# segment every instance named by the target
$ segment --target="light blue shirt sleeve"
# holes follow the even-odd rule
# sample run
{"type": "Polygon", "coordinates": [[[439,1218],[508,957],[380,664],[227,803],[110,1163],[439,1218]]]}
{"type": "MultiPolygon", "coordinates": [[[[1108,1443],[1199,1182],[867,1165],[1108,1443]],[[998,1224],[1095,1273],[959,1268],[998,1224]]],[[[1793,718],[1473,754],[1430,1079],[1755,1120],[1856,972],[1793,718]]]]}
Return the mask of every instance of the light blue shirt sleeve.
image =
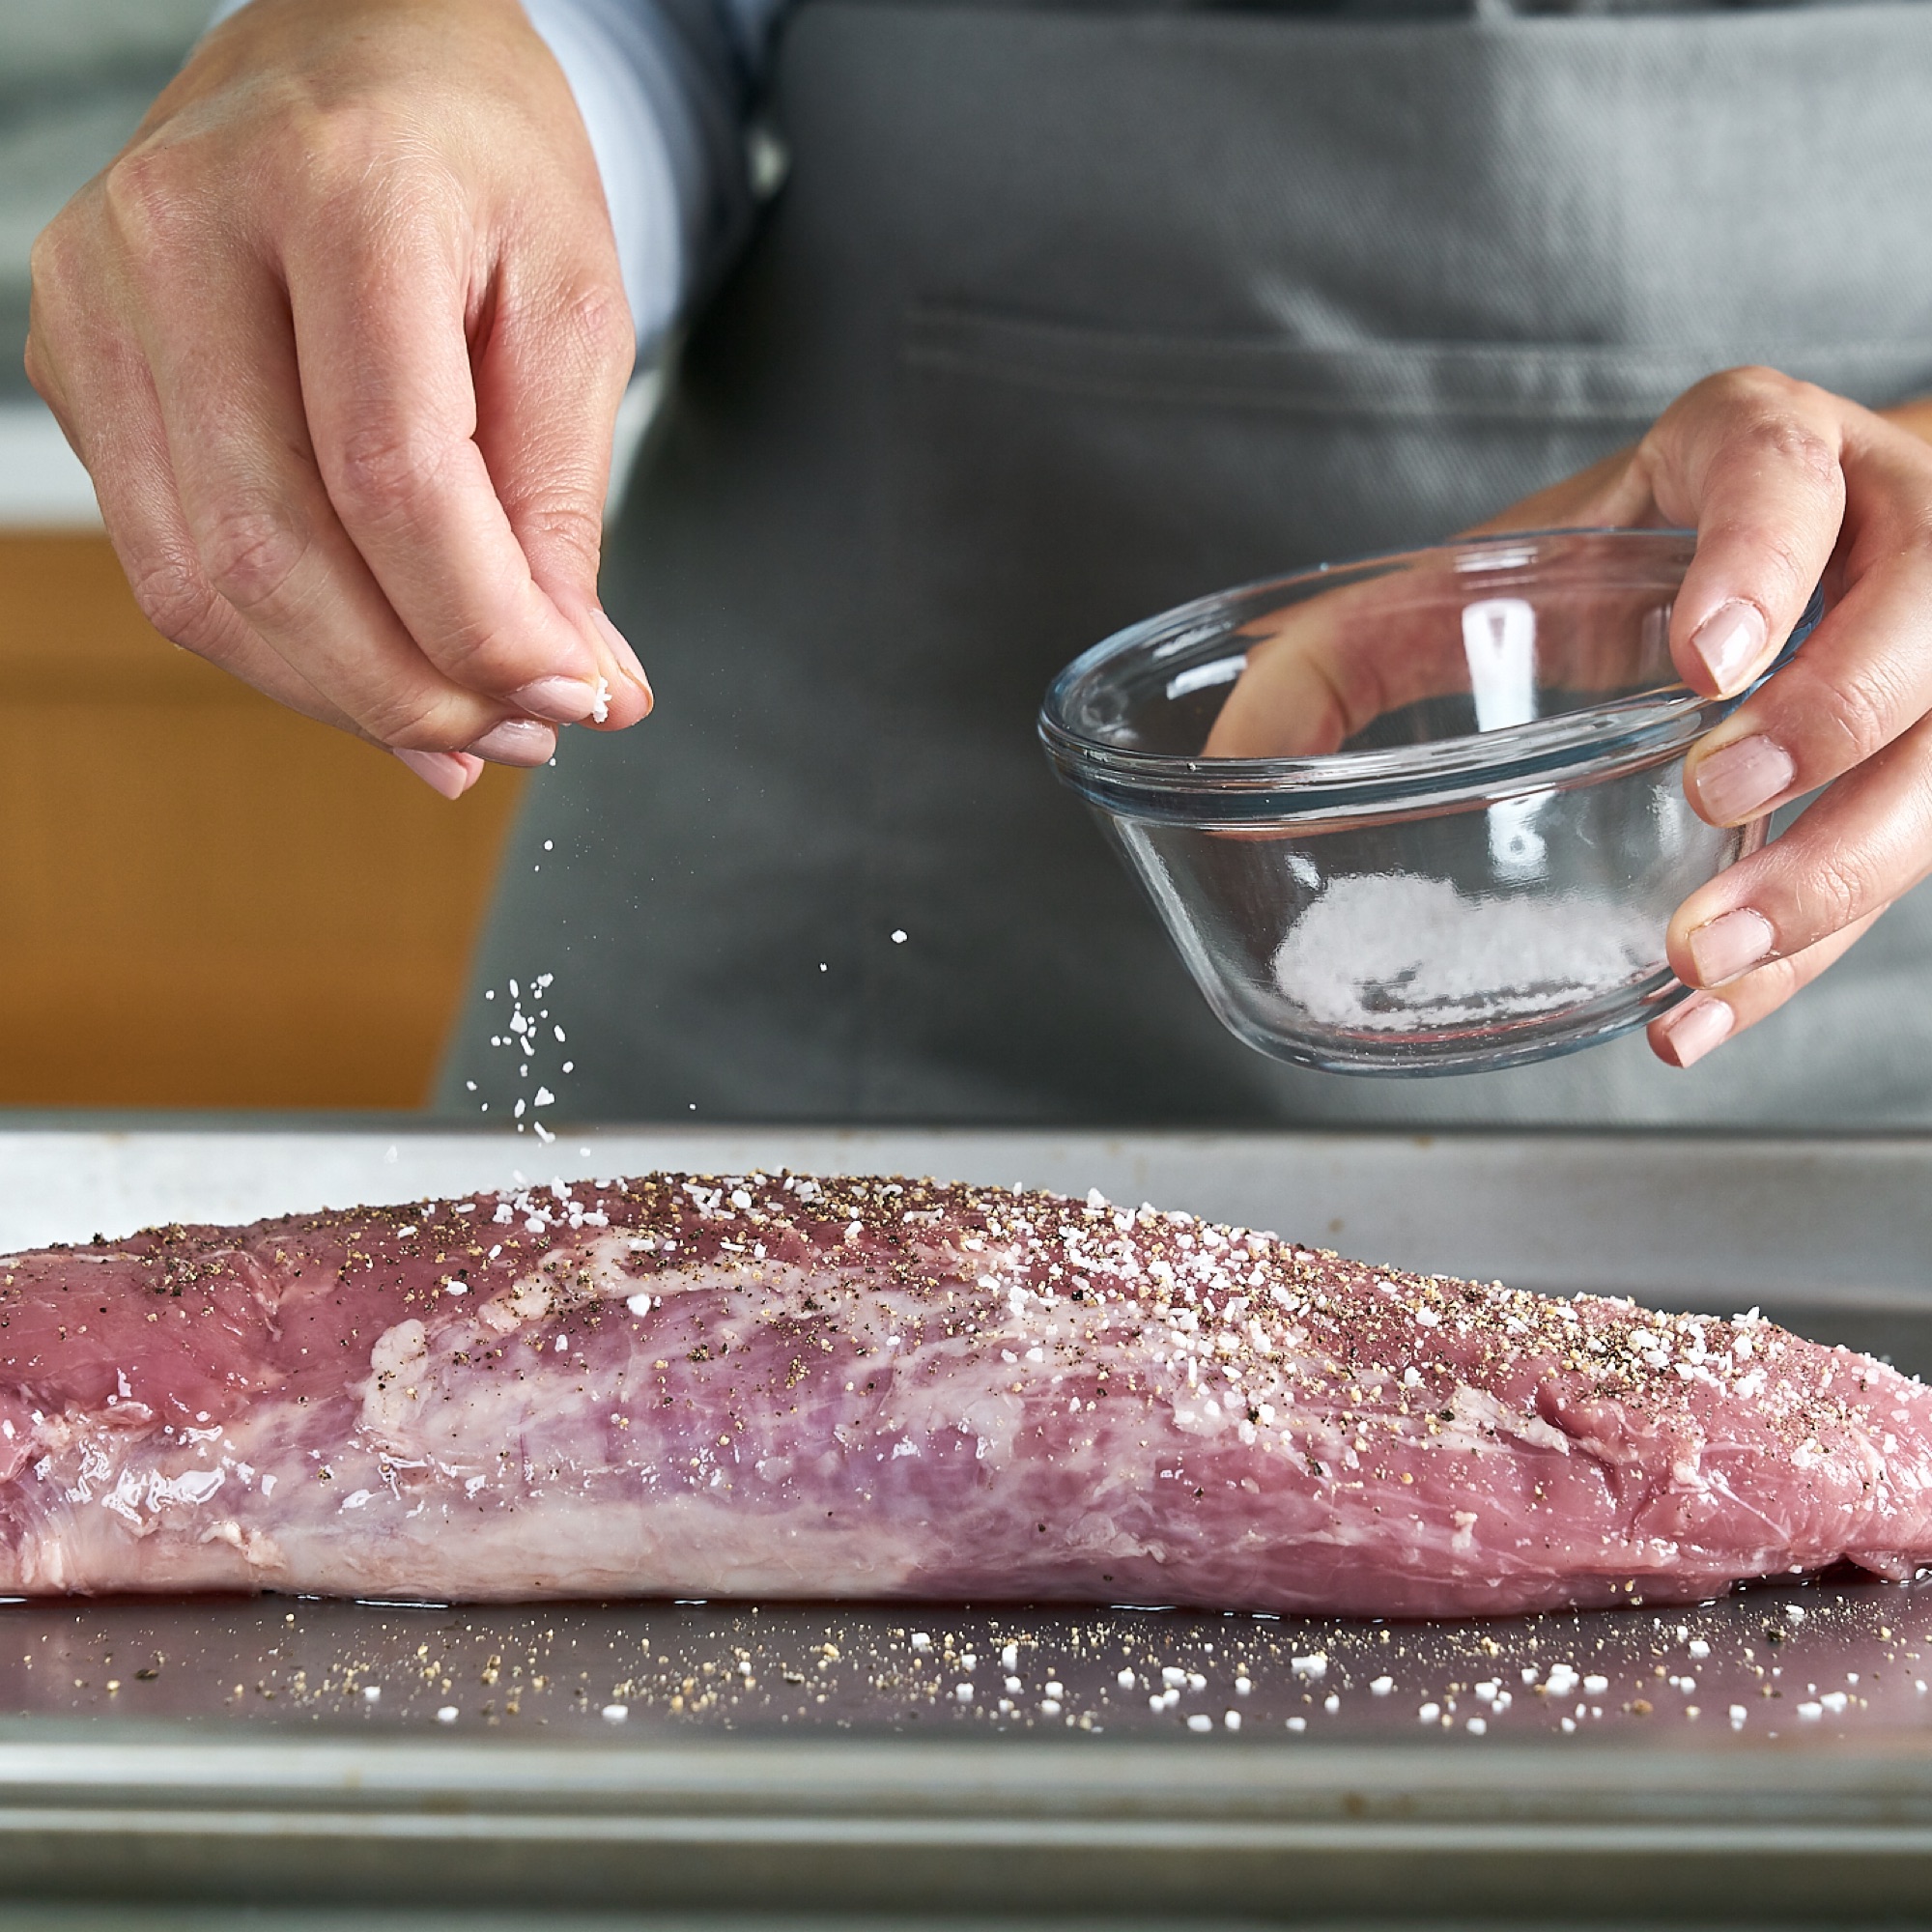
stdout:
{"type": "MultiPolygon", "coordinates": [[[[584,121],[603,184],[640,351],[647,354],[705,296],[741,247],[754,213],[758,149],[751,116],[765,76],[774,26],[787,0],[523,0],[526,14],[563,70],[584,121]]],[[[246,0],[221,0],[211,25],[238,11],[246,0]]]]}
{"type": "Polygon", "coordinates": [[[771,34],[781,0],[523,0],[529,17],[558,60],[574,92],[599,164],[640,348],[660,340],[706,294],[741,247],[755,209],[753,107],[764,78],[771,34]]]}

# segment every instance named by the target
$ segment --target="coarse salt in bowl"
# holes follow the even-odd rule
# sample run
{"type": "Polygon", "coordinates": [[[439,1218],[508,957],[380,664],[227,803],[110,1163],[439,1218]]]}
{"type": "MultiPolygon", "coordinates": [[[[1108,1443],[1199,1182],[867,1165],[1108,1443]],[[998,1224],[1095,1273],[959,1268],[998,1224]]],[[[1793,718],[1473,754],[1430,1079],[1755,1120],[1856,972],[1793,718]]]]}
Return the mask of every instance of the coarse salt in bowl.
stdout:
{"type": "MultiPolygon", "coordinates": [[[[1054,769],[1090,806],[1143,885],[1209,1005],[1237,1037],[1275,1058],[1339,1072],[1417,1074],[1495,1068],[1580,1048],[1638,1026],[1686,996],[1663,953],[1668,917],[1689,892],[1763,842],[1767,821],[1714,829],[1690,809],[1682,784],[1685,753],[1739,700],[1704,698],[1679,681],[1667,648],[1671,605],[1695,548],[1689,531],[1589,530],[1494,535],[1304,573],[1207,597],[1116,634],[1066,667],[1048,691],[1038,727],[1054,769]]],[[[1784,652],[1818,619],[1816,597],[1784,652]]]]}

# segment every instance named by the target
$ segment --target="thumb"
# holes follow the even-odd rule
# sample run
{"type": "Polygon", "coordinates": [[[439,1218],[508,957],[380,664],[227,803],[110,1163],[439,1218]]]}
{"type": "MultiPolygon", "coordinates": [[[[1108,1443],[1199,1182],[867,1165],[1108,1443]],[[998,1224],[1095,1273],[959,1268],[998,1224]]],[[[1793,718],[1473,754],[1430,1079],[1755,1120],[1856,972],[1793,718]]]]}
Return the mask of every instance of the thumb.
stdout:
{"type": "Polygon", "coordinates": [[[1696,527],[1696,552],[1674,604],[1669,643],[1680,673],[1694,690],[1727,696],[1745,689],[1775,656],[1799,620],[1834,550],[1847,502],[1839,426],[1833,398],[1769,370],[1736,370],[1704,381],[1672,404],[1638,451],[1661,512],[1671,521],[1696,527]]]}

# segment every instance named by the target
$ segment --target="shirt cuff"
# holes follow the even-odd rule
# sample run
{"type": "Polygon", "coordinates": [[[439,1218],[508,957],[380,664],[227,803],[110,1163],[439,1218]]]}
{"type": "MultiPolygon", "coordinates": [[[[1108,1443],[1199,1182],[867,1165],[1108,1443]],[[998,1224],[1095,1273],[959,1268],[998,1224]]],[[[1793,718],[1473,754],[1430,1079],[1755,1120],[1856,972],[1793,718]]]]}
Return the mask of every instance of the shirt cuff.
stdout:
{"type": "Polygon", "coordinates": [[[598,5],[595,0],[523,0],[526,14],[556,59],[575,96],[602,179],[623,280],[640,350],[655,346],[677,320],[693,280],[690,242],[704,194],[700,156],[685,139],[678,82],[642,9],[598,5]]]}

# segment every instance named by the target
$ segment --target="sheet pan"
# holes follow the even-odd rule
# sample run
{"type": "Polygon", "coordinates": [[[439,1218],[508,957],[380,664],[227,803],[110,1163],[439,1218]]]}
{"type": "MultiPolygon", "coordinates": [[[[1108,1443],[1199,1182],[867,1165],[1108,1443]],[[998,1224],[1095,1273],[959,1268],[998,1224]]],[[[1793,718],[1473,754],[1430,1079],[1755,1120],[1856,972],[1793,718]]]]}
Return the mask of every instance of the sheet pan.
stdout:
{"type": "MultiPolygon", "coordinates": [[[[0,1889],[14,1896],[563,1905],[838,1913],[896,1909],[1388,1919],[1500,1914],[1787,1919],[1932,1913],[1932,1592],[1845,1578],[1758,1588],[1707,1606],[1455,1626],[1336,1625],[1126,1607],[1052,1613],[1011,1607],[666,1605],[487,1609],[262,1601],[0,1605],[0,1889]]],[[[567,1135],[542,1149],[497,1137],[310,1132],[91,1134],[24,1128],[0,1134],[0,1246],[124,1231],[143,1220],[244,1214],[651,1166],[883,1168],[1146,1197],[1398,1261],[1549,1288],[1606,1287],[1684,1306],[1746,1306],[1932,1372],[1932,1141],[1692,1141],[1660,1137],[1140,1136],[709,1132],[567,1135]]]]}

